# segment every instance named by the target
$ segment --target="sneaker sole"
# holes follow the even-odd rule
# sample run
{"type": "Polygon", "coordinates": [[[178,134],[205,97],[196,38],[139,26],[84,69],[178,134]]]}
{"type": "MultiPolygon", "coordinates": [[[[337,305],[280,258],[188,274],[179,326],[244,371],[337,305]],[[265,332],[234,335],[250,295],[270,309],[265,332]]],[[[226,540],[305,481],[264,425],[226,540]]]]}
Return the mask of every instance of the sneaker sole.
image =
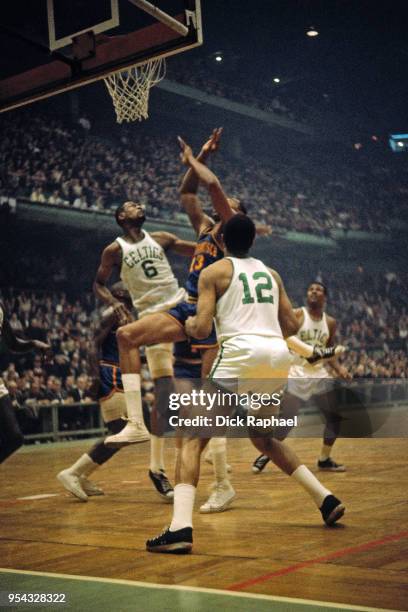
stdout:
{"type": "Polygon", "coordinates": [[[334,508],[330,514],[325,520],[325,524],[328,526],[332,526],[333,525],[344,515],[345,511],[345,506],[342,504],[340,504],[334,508]]]}
{"type": "Polygon", "coordinates": [[[87,502],[88,500],[88,496],[84,491],[84,497],[83,497],[74,490],[65,480],[64,476],[57,475],[57,479],[64,488],[71,494],[78,499],[83,502],[87,502]]]}
{"type": "Polygon", "coordinates": [[[146,546],[146,551],[156,553],[181,554],[187,554],[191,552],[192,548],[192,543],[184,542],[175,543],[166,545],[156,546],[152,547],[146,546]]]}
{"type": "Polygon", "coordinates": [[[199,512],[205,514],[215,513],[219,513],[224,511],[228,509],[230,505],[237,495],[234,492],[234,495],[227,501],[221,506],[216,508],[214,507],[205,508],[204,506],[200,506],[199,512]]]}

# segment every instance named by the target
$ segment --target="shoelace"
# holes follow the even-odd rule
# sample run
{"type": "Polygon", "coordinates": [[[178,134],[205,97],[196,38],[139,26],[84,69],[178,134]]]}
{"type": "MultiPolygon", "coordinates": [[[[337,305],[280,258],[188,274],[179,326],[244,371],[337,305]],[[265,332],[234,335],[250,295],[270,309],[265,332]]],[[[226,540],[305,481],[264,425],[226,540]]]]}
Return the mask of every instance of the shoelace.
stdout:
{"type": "Polygon", "coordinates": [[[159,476],[162,487],[164,493],[167,493],[173,490],[172,486],[171,486],[169,481],[167,477],[164,473],[160,473],[160,476],[159,476]]]}

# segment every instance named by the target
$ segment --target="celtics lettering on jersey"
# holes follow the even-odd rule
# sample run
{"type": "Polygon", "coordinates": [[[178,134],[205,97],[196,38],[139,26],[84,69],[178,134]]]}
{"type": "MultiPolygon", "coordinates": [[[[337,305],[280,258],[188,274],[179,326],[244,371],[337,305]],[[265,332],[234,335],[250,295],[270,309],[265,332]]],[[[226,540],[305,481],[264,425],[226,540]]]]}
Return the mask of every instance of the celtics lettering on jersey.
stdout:
{"type": "Polygon", "coordinates": [[[133,304],[140,316],[169,309],[184,298],[184,290],[179,288],[178,282],[172,271],[163,248],[145,231],[143,231],[141,240],[135,243],[129,241],[121,237],[116,238],[122,250],[122,260],[120,276],[131,296],[133,304]]]}
{"type": "Polygon", "coordinates": [[[158,275],[158,270],[154,266],[155,261],[163,261],[164,255],[163,250],[159,247],[148,245],[138,248],[135,245],[135,249],[127,254],[123,257],[123,264],[131,268],[140,263],[143,270],[148,278],[158,275]]]}
{"type": "Polygon", "coordinates": [[[321,319],[317,321],[312,319],[306,308],[304,306],[302,309],[304,316],[303,322],[296,335],[304,342],[312,346],[326,347],[329,339],[330,334],[326,318],[326,314],[324,312],[321,319]]]}

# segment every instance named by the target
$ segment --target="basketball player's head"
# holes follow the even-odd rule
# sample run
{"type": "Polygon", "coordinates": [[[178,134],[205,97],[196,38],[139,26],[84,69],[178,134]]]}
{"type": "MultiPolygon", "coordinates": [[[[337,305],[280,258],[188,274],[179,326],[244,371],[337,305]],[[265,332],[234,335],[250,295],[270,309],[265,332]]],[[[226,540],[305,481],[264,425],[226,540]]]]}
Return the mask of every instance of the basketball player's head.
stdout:
{"type": "Polygon", "coordinates": [[[237,257],[245,257],[251,248],[255,239],[256,231],[255,225],[251,219],[242,213],[240,213],[233,216],[225,225],[223,231],[223,239],[228,254],[237,257]]]}
{"type": "Polygon", "coordinates": [[[145,221],[145,205],[131,201],[127,201],[122,204],[118,206],[115,212],[115,217],[116,221],[121,228],[125,229],[138,228],[142,227],[142,226],[145,221]]]}
{"type": "Polygon", "coordinates": [[[129,311],[133,308],[131,297],[128,291],[125,286],[122,282],[117,282],[112,286],[110,290],[115,299],[119,301],[124,304],[129,311]]]}
{"type": "MultiPolygon", "coordinates": [[[[235,198],[227,198],[228,201],[230,205],[234,212],[239,213],[246,215],[247,214],[247,210],[244,204],[239,199],[235,198]]],[[[212,215],[211,215],[215,222],[219,222],[221,220],[219,214],[215,211],[213,211],[212,215]]]]}
{"type": "Polygon", "coordinates": [[[327,288],[321,283],[317,281],[310,283],[307,289],[306,298],[307,305],[313,307],[318,307],[323,308],[326,302],[327,298],[327,288]]]}

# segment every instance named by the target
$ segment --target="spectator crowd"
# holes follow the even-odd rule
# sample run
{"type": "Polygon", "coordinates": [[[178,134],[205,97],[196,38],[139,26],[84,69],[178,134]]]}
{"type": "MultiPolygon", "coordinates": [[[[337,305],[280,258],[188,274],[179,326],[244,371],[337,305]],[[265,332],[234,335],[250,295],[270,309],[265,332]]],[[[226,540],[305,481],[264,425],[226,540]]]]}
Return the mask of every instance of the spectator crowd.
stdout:
{"type": "MultiPolygon", "coordinates": [[[[177,189],[182,171],[174,138],[167,136],[149,136],[133,131],[131,135],[121,130],[108,141],[76,125],[66,124],[56,118],[20,112],[8,117],[2,126],[3,136],[0,145],[0,196],[25,198],[36,204],[58,206],[74,209],[108,212],[126,199],[140,200],[147,205],[149,217],[178,220],[181,211],[177,189]]],[[[248,156],[233,160],[224,146],[225,152],[219,153],[215,161],[215,168],[229,194],[239,197],[248,204],[250,214],[257,221],[271,225],[275,233],[294,231],[330,236],[336,230],[347,232],[355,230],[386,233],[391,231],[393,218],[401,222],[407,221],[406,195],[408,190],[403,177],[397,177],[390,167],[367,164],[340,166],[331,159],[326,165],[314,164],[300,150],[296,163],[255,159],[248,156]]]]}

